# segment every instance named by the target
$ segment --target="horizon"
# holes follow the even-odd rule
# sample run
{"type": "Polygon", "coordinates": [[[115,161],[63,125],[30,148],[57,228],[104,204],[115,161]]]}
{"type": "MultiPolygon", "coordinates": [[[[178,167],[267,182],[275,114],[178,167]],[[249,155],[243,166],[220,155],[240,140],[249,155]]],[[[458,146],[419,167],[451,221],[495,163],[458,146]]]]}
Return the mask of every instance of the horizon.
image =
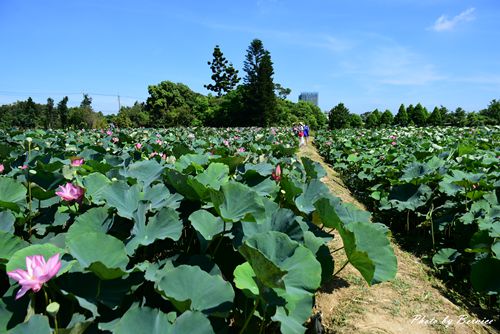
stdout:
{"type": "Polygon", "coordinates": [[[93,98],[93,109],[106,115],[118,112],[118,95],[121,105],[131,105],[136,101],[145,102],[148,96],[147,87],[167,80],[185,84],[193,90],[206,96],[209,92],[202,86],[211,82],[208,61],[212,60],[213,48],[217,45],[243,78],[245,74],[242,69],[247,47],[254,38],[262,39],[265,49],[270,51],[274,67],[274,82],[293,90],[288,99],[296,103],[301,92],[318,92],[320,109],[326,112],[341,102],[353,113],[361,114],[376,109],[383,111],[388,109],[395,115],[399,106],[420,103],[430,111],[436,106],[446,106],[450,111],[460,107],[469,112],[484,109],[494,99],[500,99],[500,61],[493,57],[500,49],[494,41],[500,38],[500,7],[495,1],[431,0],[381,0],[342,4],[324,4],[318,0],[305,4],[299,1],[261,0],[235,4],[224,0],[205,3],[190,1],[180,4],[168,4],[153,0],[138,3],[114,0],[103,3],[96,0],[67,2],[60,0],[42,3],[33,0],[23,1],[6,0],[0,3],[0,33],[6,49],[0,56],[0,60],[4,67],[0,81],[0,104],[8,104],[31,97],[36,103],[45,103],[49,96],[57,102],[65,96],[69,97],[69,106],[80,105],[84,92],[93,98]]]}

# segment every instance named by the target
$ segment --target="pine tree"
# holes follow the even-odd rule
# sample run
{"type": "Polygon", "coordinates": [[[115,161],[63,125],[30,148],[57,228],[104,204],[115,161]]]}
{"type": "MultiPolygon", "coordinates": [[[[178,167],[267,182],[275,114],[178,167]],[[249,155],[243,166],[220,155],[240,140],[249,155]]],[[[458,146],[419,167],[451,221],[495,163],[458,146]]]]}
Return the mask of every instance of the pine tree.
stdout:
{"type": "Polygon", "coordinates": [[[66,96],[58,103],[57,108],[57,112],[59,116],[61,123],[61,128],[66,128],[68,125],[69,112],[67,104],[68,102],[68,97],[66,96]]]}
{"type": "Polygon", "coordinates": [[[54,101],[53,99],[49,97],[47,100],[47,104],[45,108],[46,113],[45,114],[45,127],[48,128],[54,128],[55,124],[56,116],[54,112],[54,101]]]}
{"type": "Polygon", "coordinates": [[[393,123],[396,125],[403,126],[407,126],[409,121],[409,118],[405,107],[404,104],[401,104],[399,108],[398,112],[395,117],[393,123]]]}
{"type": "Polygon", "coordinates": [[[427,120],[427,124],[430,125],[438,126],[443,124],[443,119],[440,108],[439,108],[436,106],[433,110],[428,119],[427,120]]]}
{"type": "Polygon", "coordinates": [[[345,107],[343,103],[339,103],[338,105],[331,109],[328,116],[329,122],[329,128],[332,129],[337,129],[348,128],[350,125],[351,118],[350,117],[349,111],[347,107],[345,107]]]}
{"type": "Polygon", "coordinates": [[[276,124],[278,120],[276,96],[274,91],[275,87],[272,76],[274,75],[273,65],[269,51],[264,49],[262,41],[254,39],[247,50],[247,53],[244,64],[244,70],[246,73],[244,80],[244,96],[243,101],[244,105],[243,112],[240,116],[241,125],[247,126],[251,125],[256,126],[267,126],[276,124]]]}
{"type": "Polygon", "coordinates": [[[216,45],[213,52],[213,58],[212,62],[209,61],[207,62],[213,74],[212,74],[211,78],[214,82],[214,84],[203,85],[205,88],[216,93],[219,97],[228,92],[234,89],[240,80],[238,77],[238,71],[234,69],[232,63],[229,63],[227,59],[224,56],[218,45],[216,45]]]}

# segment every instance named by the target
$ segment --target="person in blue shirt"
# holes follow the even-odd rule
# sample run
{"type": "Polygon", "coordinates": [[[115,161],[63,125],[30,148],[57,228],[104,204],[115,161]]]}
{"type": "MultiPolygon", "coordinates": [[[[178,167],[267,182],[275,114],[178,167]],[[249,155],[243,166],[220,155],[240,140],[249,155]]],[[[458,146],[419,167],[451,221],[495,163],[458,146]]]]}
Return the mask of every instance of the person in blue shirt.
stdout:
{"type": "Polygon", "coordinates": [[[304,136],[305,142],[307,145],[309,134],[309,128],[307,124],[306,125],[305,124],[303,128],[304,130],[304,136]]]}

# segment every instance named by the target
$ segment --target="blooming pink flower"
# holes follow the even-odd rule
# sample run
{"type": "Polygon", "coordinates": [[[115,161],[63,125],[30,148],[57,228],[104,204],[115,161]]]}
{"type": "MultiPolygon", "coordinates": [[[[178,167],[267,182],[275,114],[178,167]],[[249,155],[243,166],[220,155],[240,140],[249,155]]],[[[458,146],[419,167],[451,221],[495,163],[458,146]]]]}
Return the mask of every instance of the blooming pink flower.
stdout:
{"type": "Polygon", "coordinates": [[[84,158],[72,158],[71,161],[71,166],[76,167],[78,167],[84,164],[84,158]]]}
{"type": "Polygon", "coordinates": [[[395,139],[398,138],[394,135],[390,135],[389,138],[391,139],[395,139]]]}
{"type": "Polygon", "coordinates": [[[26,256],[26,266],[27,270],[18,269],[6,273],[12,279],[18,282],[21,286],[16,295],[16,300],[22,297],[25,293],[31,289],[35,292],[39,291],[44,283],[48,281],[57,274],[61,267],[61,262],[59,258],[59,254],[55,254],[46,262],[44,257],[42,255],[26,256]]]}
{"type": "Polygon", "coordinates": [[[5,169],[3,164],[0,164],[0,173],[4,173],[3,172],[5,169]]]}
{"type": "Polygon", "coordinates": [[[224,145],[228,147],[229,145],[229,141],[228,140],[224,140],[223,143],[224,145]]]}
{"type": "Polygon", "coordinates": [[[28,168],[28,166],[27,165],[23,165],[18,167],[23,170],[24,170],[28,168]]]}
{"type": "Polygon", "coordinates": [[[59,186],[59,191],[56,192],[56,196],[57,194],[62,200],[69,201],[80,201],[82,198],[84,194],[85,190],[79,186],[77,185],[73,185],[73,184],[69,182],[63,186],[59,186]]]}
{"type": "Polygon", "coordinates": [[[135,146],[135,148],[139,150],[140,148],[141,150],[142,144],[140,143],[136,143],[135,146]]]}
{"type": "Polygon", "coordinates": [[[159,154],[157,152],[153,152],[148,156],[151,158],[159,154]]]}
{"type": "Polygon", "coordinates": [[[162,145],[162,141],[159,139],[157,139],[156,142],[158,145],[162,145]]]}
{"type": "Polygon", "coordinates": [[[279,163],[276,167],[275,171],[272,172],[272,178],[276,181],[280,181],[281,179],[281,169],[279,163]]]}
{"type": "Polygon", "coordinates": [[[115,143],[119,141],[120,140],[116,137],[113,137],[112,140],[113,143],[115,143]]]}
{"type": "Polygon", "coordinates": [[[392,144],[391,145],[395,146],[396,145],[398,144],[394,141],[390,143],[392,144]]]}
{"type": "Polygon", "coordinates": [[[236,150],[239,152],[245,152],[245,148],[243,147],[241,147],[236,150]]]}
{"type": "Polygon", "coordinates": [[[106,133],[106,134],[110,136],[114,133],[110,130],[107,130],[106,133]]]}

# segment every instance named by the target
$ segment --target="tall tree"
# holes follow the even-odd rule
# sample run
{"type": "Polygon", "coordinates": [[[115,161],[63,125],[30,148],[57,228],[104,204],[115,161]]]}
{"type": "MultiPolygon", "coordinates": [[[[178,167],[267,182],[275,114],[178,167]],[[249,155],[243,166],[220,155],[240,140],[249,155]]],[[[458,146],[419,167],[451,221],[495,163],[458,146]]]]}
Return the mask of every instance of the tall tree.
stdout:
{"type": "Polygon", "coordinates": [[[234,89],[240,80],[238,77],[238,71],[234,69],[232,63],[229,63],[227,59],[224,56],[218,45],[216,45],[213,52],[213,60],[207,62],[210,67],[212,74],[211,78],[214,82],[214,84],[203,85],[205,88],[216,93],[219,97],[228,92],[234,89]]]}
{"type": "Polygon", "coordinates": [[[415,107],[411,109],[411,113],[409,107],[408,110],[408,115],[411,121],[417,126],[425,126],[428,116],[427,108],[423,107],[419,102],[415,107]]]}
{"type": "Polygon", "coordinates": [[[277,123],[278,119],[276,98],[274,90],[273,73],[274,75],[273,65],[269,51],[264,49],[262,41],[254,39],[247,50],[247,53],[244,64],[244,70],[246,73],[244,80],[244,114],[240,114],[241,125],[247,126],[251,125],[258,126],[269,126],[277,123]]]}
{"type": "Polygon", "coordinates": [[[427,124],[430,125],[438,126],[443,125],[443,116],[441,113],[441,109],[436,106],[433,110],[428,119],[427,120],[427,124]]]}
{"type": "Polygon", "coordinates": [[[385,127],[390,126],[392,125],[394,121],[394,117],[392,113],[388,110],[385,110],[381,115],[380,120],[380,124],[385,127]]]}
{"type": "Polygon", "coordinates": [[[68,126],[69,110],[67,105],[68,101],[68,97],[66,96],[58,103],[57,108],[57,112],[59,116],[61,123],[61,128],[65,128],[68,126]]]}
{"type": "Polygon", "coordinates": [[[328,116],[329,122],[329,128],[332,129],[338,129],[347,128],[350,126],[350,122],[351,120],[348,108],[342,103],[339,103],[338,105],[331,109],[328,116]]]}
{"type": "Polygon", "coordinates": [[[87,108],[91,109],[92,98],[87,94],[83,94],[83,99],[80,104],[80,108],[87,108]]]}
{"type": "Polygon", "coordinates": [[[48,128],[54,128],[56,125],[56,115],[54,112],[54,101],[50,96],[47,100],[47,104],[45,108],[45,127],[48,128]]]}

